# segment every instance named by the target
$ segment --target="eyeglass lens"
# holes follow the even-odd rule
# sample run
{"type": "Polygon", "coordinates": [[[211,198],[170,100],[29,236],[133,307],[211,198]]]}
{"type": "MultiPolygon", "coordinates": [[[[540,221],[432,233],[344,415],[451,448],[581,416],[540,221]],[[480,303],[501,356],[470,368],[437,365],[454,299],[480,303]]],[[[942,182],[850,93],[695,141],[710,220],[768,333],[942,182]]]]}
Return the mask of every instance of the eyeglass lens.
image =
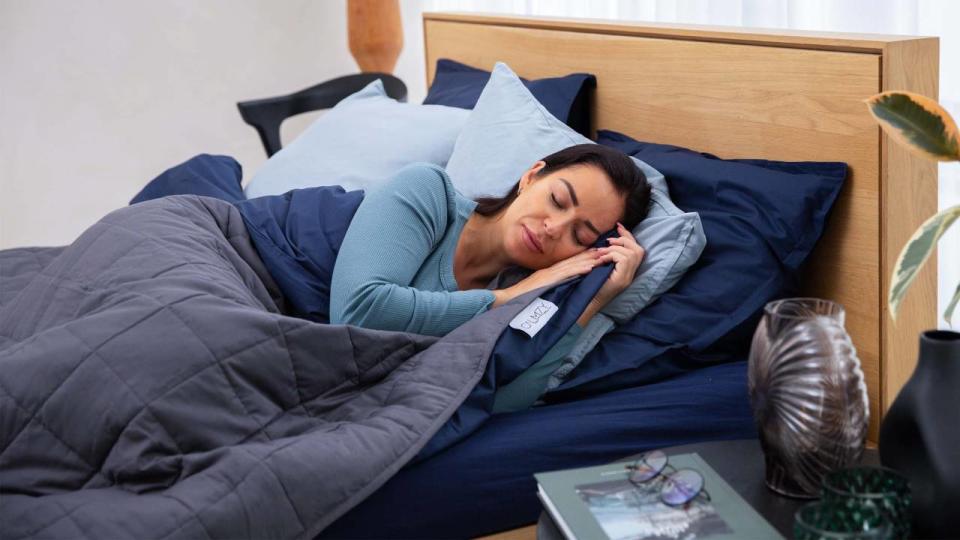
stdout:
{"type": "Polygon", "coordinates": [[[634,470],[630,473],[630,480],[634,482],[645,482],[655,477],[666,467],[667,461],[667,457],[662,451],[656,450],[646,454],[636,462],[634,470]]]}
{"type": "Polygon", "coordinates": [[[704,479],[699,473],[691,469],[682,469],[667,476],[661,491],[661,498],[667,505],[681,505],[687,503],[698,495],[702,489],[704,484],[704,479]]]}

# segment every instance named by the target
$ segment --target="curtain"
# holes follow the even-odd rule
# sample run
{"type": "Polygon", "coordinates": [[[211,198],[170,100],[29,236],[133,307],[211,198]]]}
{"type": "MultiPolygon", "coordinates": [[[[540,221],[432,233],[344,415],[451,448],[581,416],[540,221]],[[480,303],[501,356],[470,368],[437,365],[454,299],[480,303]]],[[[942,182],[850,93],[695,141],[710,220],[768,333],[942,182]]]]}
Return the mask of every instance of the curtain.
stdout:
{"type": "MultiPolygon", "coordinates": [[[[960,120],[960,45],[960,1],[954,0],[424,0],[424,11],[470,11],[525,15],[596,18],[604,19],[825,31],[936,36],[940,38],[940,88],[939,101],[955,119],[960,120]]],[[[960,281],[960,226],[954,226],[941,240],[939,247],[938,272],[938,325],[948,327],[940,317],[960,281]]],[[[939,208],[943,209],[960,203],[960,163],[939,164],[939,208]]],[[[960,320],[960,310],[954,319],[960,320]]]]}

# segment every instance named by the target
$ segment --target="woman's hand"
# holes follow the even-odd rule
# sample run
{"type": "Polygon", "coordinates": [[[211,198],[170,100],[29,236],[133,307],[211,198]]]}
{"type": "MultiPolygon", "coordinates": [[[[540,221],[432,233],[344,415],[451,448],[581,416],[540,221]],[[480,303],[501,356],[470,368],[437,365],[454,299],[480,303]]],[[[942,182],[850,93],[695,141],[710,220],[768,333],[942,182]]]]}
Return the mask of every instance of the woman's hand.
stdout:
{"type": "Polygon", "coordinates": [[[615,263],[614,269],[606,281],[576,322],[584,328],[591,318],[610,301],[630,285],[645,254],[645,250],[637,243],[631,232],[618,222],[617,227],[620,236],[607,239],[610,245],[598,249],[600,263],[611,262],[615,263]]]}
{"type": "Polygon", "coordinates": [[[592,316],[631,284],[638,268],[645,254],[645,250],[637,243],[631,232],[618,222],[617,227],[620,236],[608,238],[609,246],[596,249],[589,249],[544,269],[539,270],[511,287],[494,291],[495,301],[492,307],[498,307],[513,298],[534,289],[560,282],[568,278],[589,273],[595,266],[608,262],[615,263],[614,269],[589,304],[577,322],[584,327],[592,316]]]}
{"type": "Polygon", "coordinates": [[[549,267],[535,271],[529,276],[512,286],[507,288],[493,291],[496,299],[491,307],[497,307],[517,296],[538,288],[558,283],[572,277],[589,273],[592,269],[600,263],[601,249],[592,248],[560,261],[549,267]]]}
{"type": "Polygon", "coordinates": [[[599,263],[614,262],[615,266],[608,279],[597,293],[595,299],[601,303],[601,307],[607,303],[628,287],[633,281],[637,270],[645,254],[644,248],[639,245],[631,232],[618,222],[617,227],[620,236],[608,238],[609,246],[599,248],[599,263]]]}

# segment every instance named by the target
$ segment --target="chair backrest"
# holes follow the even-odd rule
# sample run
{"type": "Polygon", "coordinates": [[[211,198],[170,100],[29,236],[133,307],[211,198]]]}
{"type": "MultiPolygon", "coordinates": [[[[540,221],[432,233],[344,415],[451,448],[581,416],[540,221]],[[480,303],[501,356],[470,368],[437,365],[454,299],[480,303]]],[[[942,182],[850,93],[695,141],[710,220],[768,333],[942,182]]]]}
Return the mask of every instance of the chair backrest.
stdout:
{"type": "Polygon", "coordinates": [[[291,94],[276,97],[240,102],[237,106],[244,121],[255,128],[259,135],[268,157],[274,154],[281,149],[280,126],[285,119],[301,113],[331,108],[348,96],[360,90],[376,79],[382,79],[387,96],[405,103],[407,96],[407,88],[401,79],[387,73],[359,73],[332,79],[291,94]]]}

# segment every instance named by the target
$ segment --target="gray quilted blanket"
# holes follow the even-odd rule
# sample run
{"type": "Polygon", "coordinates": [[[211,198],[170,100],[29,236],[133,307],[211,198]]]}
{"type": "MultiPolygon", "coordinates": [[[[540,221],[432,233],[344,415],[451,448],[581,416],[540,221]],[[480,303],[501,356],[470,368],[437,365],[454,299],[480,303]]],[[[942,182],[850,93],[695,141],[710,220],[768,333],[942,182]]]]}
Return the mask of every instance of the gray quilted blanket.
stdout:
{"type": "Polygon", "coordinates": [[[237,209],[224,201],[194,196],[175,196],[134,205],[109,214],[66,248],[14,249],[0,252],[0,536],[7,538],[45,537],[82,538],[310,538],[383,484],[421,449],[464,399],[481,376],[502,328],[536,295],[531,293],[478,317],[443,338],[314,323],[284,315],[281,296],[251,244],[237,209]]]}

